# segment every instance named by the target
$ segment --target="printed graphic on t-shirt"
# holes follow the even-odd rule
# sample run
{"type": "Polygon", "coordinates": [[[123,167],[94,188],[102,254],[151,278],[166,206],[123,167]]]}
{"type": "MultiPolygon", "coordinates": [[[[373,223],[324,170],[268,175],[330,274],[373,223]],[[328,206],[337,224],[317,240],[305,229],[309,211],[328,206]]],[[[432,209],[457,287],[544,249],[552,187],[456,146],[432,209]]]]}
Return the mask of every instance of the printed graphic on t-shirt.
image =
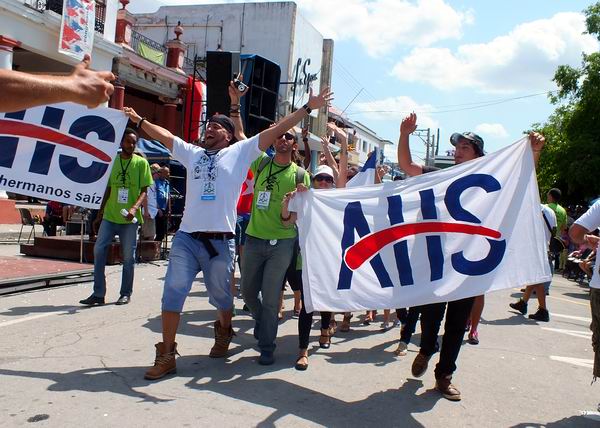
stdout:
{"type": "Polygon", "coordinates": [[[218,154],[213,155],[211,156],[203,152],[194,165],[193,170],[193,178],[208,181],[213,181],[217,179],[218,173],[217,163],[218,159],[218,154]]]}

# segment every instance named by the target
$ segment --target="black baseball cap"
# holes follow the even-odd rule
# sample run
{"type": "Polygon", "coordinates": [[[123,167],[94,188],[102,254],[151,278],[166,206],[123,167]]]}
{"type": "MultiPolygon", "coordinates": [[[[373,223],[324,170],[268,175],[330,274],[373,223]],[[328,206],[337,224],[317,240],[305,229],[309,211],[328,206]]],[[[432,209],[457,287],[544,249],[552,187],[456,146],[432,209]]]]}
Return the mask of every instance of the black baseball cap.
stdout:
{"type": "Polygon", "coordinates": [[[461,138],[468,140],[475,148],[479,156],[485,155],[484,148],[484,142],[482,138],[478,135],[472,132],[464,132],[462,133],[453,133],[450,138],[450,141],[453,146],[456,146],[461,138]]]}

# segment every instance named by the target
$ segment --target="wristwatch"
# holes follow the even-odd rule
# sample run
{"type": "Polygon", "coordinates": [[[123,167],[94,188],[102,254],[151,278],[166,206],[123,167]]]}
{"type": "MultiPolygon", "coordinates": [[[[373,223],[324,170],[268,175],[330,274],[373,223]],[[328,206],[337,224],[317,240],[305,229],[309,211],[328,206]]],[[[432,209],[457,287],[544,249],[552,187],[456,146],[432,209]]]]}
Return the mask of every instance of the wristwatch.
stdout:
{"type": "Polygon", "coordinates": [[[312,111],[312,109],[307,105],[309,104],[306,104],[301,107],[308,113],[306,114],[310,114],[312,111]]]}

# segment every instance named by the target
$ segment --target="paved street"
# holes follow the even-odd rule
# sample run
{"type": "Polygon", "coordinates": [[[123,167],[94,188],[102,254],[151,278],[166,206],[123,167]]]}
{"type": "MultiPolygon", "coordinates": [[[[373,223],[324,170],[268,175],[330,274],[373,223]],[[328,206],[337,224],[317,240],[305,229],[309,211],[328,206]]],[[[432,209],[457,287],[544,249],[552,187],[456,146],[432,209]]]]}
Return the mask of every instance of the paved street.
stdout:
{"type": "MultiPolygon", "coordinates": [[[[160,340],[159,307],[166,262],[137,265],[134,293],[131,305],[82,308],[76,302],[90,294],[91,283],[0,297],[0,426],[61,426],[151,426],[297,426],[556,427],[589,427],[600,423],[596,415],[582,416],[583,411],[595,411],[600,399],[600,384],[591,385],[593,356],[589,329],[590,315],[587,289],[556,276],[548,303],[552,321],[538,325],[507,308],[519,290],[508,290],[487,296],[478,346],[464,345],[454,380],[464,397],[460,403],[449,402],[432,389],[434,382],[432,366],[421,379],[412,379],[409,368],[416,352],[420,334],[415,335],[407,357],[394,356],[400,329],[379,332],[379,323],[364,327],[354,318],[351,333],[337,333],[329,350],[317,349],[318,324],[314,326],[309,370],[302,373],[293,369],[297,350],[297,320],[291,318],[292,296],[288,294],[286,319],[280,327],[275,366],[263,367],[257,364],[258,353],[252,335],[253,321],[245,314],[234,318],[236,334],[229,359],[214,360],[206,357],[214,339],[212,325],[215,313],[209,305],[201,279],[186,304],[179,336],[178,374],[154,383],[143,379],[144,370],[154,359],[154,343],[160,340]]],[[[108,268],[108,301],[113,302],[119,297],[120,266],[108,268]]],[[[16,254],[16,246],[0,246],[0,255],[16,254]]],[[[530,311],[538,306],[532,300],[530,311]]]]}

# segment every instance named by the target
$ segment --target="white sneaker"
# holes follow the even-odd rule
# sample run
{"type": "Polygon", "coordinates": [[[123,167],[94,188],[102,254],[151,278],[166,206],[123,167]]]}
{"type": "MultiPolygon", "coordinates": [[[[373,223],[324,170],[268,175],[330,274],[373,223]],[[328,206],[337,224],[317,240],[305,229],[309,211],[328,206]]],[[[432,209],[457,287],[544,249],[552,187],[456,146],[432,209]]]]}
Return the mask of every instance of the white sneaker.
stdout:
{"type": "Polygon", "coordinates": [[[395,353],[396,356],[403,356],[407,355],[407,344],[401,341],[400,341],[398,346],[394,353],[395,353]]]}

